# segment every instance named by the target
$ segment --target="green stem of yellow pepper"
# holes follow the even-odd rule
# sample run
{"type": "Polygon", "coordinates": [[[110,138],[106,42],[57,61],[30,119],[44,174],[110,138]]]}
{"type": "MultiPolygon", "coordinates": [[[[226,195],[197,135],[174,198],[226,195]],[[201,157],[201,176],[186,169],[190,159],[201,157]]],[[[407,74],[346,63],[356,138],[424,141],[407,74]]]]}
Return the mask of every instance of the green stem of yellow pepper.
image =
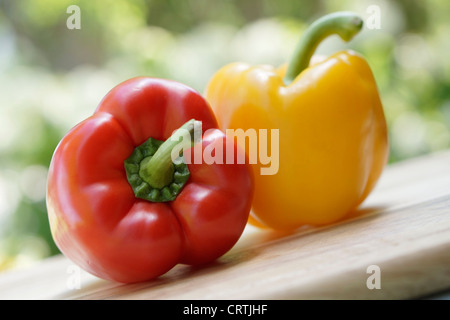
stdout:
{"type": "Polygon", "coordinates": [[[350,12],[337,12],[325,16],[315,21],[303,34],[294,52],[294,54],[290,62],[283,82],[288,85],[305,69],[309,66],[310,60],[317,47],[320,43],[322,41],[330,35],[337,34],[346,42],[350,41],[361,29],[363,25],[363,20],[355,14],[350,12]]]}

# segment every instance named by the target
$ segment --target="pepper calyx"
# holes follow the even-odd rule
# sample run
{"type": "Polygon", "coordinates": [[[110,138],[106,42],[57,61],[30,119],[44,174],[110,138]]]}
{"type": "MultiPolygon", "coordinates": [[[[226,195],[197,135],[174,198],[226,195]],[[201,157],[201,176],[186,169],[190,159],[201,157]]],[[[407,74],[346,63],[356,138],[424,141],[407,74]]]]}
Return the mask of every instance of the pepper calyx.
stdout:
{"type": "MultiPolygon", "coordinates": [[[[180,143],[183,143],[185,134],[190,134],[190,145],[194,144],[192,136],[195,120],[190,120],[174,133],[170,138],[165,141],[158,140],[151,137],[143,143],[135,148],[131,154],[124,162],[127,179],[136,197],[152,202],[166,202],[175,200],[190,177],[190,172],[185,161],[173,161],[172,157],[173,149],[180,146],[180,143]]],[[[181,148],[178,156],[183,157],[181,148]]]]}

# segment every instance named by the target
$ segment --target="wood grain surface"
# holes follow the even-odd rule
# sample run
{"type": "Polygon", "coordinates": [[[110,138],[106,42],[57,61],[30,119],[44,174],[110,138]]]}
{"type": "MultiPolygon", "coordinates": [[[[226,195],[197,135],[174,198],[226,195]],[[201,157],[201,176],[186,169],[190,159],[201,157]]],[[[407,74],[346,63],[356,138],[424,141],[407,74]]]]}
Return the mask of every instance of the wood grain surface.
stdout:
{"type": "Polygon", "coordinates": [[[418,298],[450,288],[450,150],[392,165],[387,168],[374,191],[358,210],[347,220],[330,226],[319,228],[305,228],[289,234],[248,227],[235,247],[216,262],[203,268],[194,268],[180,264],[158,279],[144,283],[125,285],[101,280],[86,273],[62,256],[53,257],[26,269],[10,271],[0,274],[0,299],[399,299],[418,298]],[[369,289],[367,283],[376,274],[380,288],[369,289]]]}

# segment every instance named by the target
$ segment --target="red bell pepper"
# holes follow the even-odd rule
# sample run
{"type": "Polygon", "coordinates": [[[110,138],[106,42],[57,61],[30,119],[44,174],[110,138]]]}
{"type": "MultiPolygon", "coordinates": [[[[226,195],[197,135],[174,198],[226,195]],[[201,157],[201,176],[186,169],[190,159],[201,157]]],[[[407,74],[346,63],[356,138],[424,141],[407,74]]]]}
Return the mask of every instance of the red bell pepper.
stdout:
{"type": "Polygon", "coordinates": [[[211,262],[225,253],[237,242],[245,227],[250,209],[254,185],[249,165],[236,162],[210,163],[193,161],[193,148],[185,150],[184,155],[187,164],[174,164],[170,155],[173,144],[169,138],[174,131],[182,126],[192,131],[192,118],[202,122],[202,133],[201,150],[208,148],[221,148],[234,151],[234,158],[242,156],[243,151],[218,128],[213,112],[200,94],[185,85],[169,80],[139,77],[124,82],[109,92],[100,104],[94,114],[73,128],[60,142],[54,153],[49,170],[47,192],[47,205],[52,234],[57,245],[66,256],[89,272],[101,278],[127,283],[149,280],[163,274],[179,263],[197,265],[211,262]]]}

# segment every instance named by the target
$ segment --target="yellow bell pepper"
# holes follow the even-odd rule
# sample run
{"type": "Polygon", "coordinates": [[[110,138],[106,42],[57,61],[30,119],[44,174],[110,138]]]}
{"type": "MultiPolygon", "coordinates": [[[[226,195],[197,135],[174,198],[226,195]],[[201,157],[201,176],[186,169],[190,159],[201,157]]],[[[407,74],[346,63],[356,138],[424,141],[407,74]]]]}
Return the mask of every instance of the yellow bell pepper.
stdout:
{"type": "MultiPolygon", "coordinates": [[[[371,70],[364,58],[350,50],[339,52],[319,61],[314,61],[313,54],[320,41],[333,34],[337,34],[347,42],[362,29],[363,21],[353,13],[339,12],[322,17],[311,25],[304,33],[290,63],[279,68],[265,65],[253,66],[243,63],[232,63],[222,68],[212,77],[204,93],[215,112],[222,129],[279,129],[279,170],[274,174],[261,175],[261,169],[267,165],[259,161],[253,165],[256,186],[250,224],[283,230],[295,229],[303,225],[325,225],[344,219],[361,204],[374,187],[388,159],[388,143],[386,123],[377,87],[371,70]]],[[[278,148],[271,147],[269,138],[269,152],[278,152],[278,148]]],[[[249,152],[248,142],[242,146],[249,152]]]]}

